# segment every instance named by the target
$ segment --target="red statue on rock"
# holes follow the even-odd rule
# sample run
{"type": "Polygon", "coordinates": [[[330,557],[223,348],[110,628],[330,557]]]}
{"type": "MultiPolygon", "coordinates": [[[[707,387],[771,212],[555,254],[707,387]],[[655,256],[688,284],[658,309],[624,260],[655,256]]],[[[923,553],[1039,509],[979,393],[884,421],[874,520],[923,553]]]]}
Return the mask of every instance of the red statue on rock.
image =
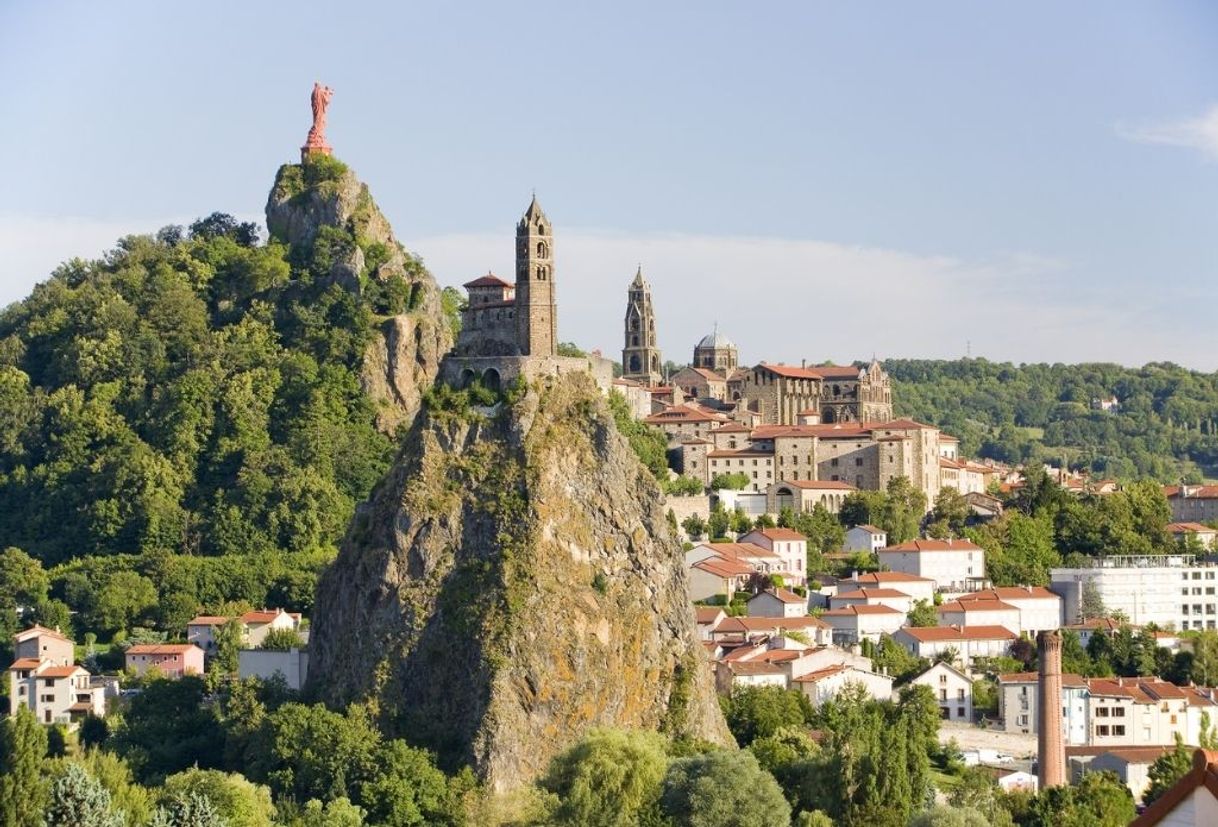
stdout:
{"type": "Polygon", "coordinates": [[[326,118],[326,110],[333,95],[333,89],[315,82],[311,96],[311,101],[313,121],[306,140],[306,144],[301,148],[302,163],[312,154],[331,154],[332,149],[325,141],[324,133],[326,118]]]}

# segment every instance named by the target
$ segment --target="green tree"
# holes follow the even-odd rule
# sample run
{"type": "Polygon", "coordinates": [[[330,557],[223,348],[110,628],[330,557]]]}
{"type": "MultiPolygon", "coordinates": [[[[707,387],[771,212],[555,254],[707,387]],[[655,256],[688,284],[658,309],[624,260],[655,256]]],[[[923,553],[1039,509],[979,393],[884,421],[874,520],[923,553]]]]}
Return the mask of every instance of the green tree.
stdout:
{"type": "Polygon", "coordinates": [[[728,531],[730,527],[730,517],[724,509],[721,503],[717,500],[713,503],[707,525],[707,528],[711,541],[726,537],[728,531]]]}
{"type": "Polygon", "coordinates": [[[926,811],[916,814],[909,822],[909,827],[991,827],[991,822],[986,816],[974,809],[951,806],[938,805],[926,811]]]}
{"type": "Polygon", "coordinates": [[[11,547],[0,552],[0,656],[11,651],[10,647],[13,636],[19,629],[18,620],[24,608],[44,604],[47,600],[49,582],[40,562],[19,549],[11,547]]]}
{"type": "Polygon", "coordinates": [[[207,690],[204,680],[197,676],[186,676],[179,679],[154,681],[147,685],[139,695],[132,697],[117,730],[110,740],[113,749],[129,763],[137,779],[146,784],[155,784],[172,774],[181,772],[192,766],[207,769],[219,767],[223,759],[224,734],[218,723],[215,706],[204,703],[207,690]]]}
{"type": "Polygon", "coordinates": [[[560,805],[555,816],[556,822],[562,824],[614,827],[654,823],[659,803],[660,789],[668,764],[664,738],[653,732],[596,729],[553,760],[542,786],[559,797],[560,805]]]}
{"type": "Polygon", "coordinates": [[[881,505],[877,525],[886,531],[890,544],[899,544],[917,537],[921,521],[927,510],[926,496],[922,491],[914,487],[908,477],[900,476],[891,479],[886,486],[885,497],[881,505]]]}
{"type": "Polygon", "coordinates": [[[682,522],[682,527],[689,538],[695,542],[705,537],[707,529],[706,521],[701,518],[698,514],[692,514],[682,522]]]}
{"type": "Polygon", "coordinates": [[[717,491],[722,489],[731,490],[743,490],[748,488],[751,484],[751,479],[747,473],[743,472],[728,472],[714,475],[710,481],[709,488],[713,491],[717,491]]]}
{"type": "Polygon", "coordinates": [[[661,800],[664,811],[678,827],[729,827],[733,825],[756,825],[760,827],[783,827],[791,822],[791,810],[774,778],[764,771],[750,752],[742,751],[716,751],[679,759],[673,762],[665,775],[661,800]]]}
{"type": "Polygon", "coordinates": [[[743,510],[738,506],[731,515],[730,520],[730,528],[733,533],[737,535],[745,534],[753,529],[752,521],[743,510]]]}
{"type": "Polygon", "coordinates": [[[620,393],[612,391],[607,399],[618,431],[624,435],[638,458],[657,480],[668,480],[667,450],[667,439],[663,432],[634,418],[625,399],[620,393]]]}
{"type": "Polygon", "coordinates": [[[302,802],[311,799],[328,800],[343,796],[359,802],[360,785],[376,777],[376,761],[382,738],[362,707],[351,707],[345,715],[328,710],[324,706],[287,703],[267,716],[256,737],[247,749],[248,761],[245,773],[251,780],[268,783],[277,796],[291,796],[302,802]]]}
{"type": "Polygon", "coordinates": [[[729,728],[740,746],[748,746],[757,738],[772,735],[782,727],[804,724],[812,719],[812,709],[806,695],[799,691],[770,686],[757,687],[737,687],[721,701],[729,728]]]}
{"type": "Polygon", "coordinates": [[[1148,771],[1149,784],[1143,795],[1143,804],[1148,805],[1160,797],[1178,781],[1192,769],[1193,752],[1183,744],[1183,740],[1177,732],[1175,736],[1175,748],[1161,756],[1152,763],[1148,771]]]}
{"type": "Polygon", "coordinates": [[[1103,771],[1085,773],[1078,785],[1053,787],[1039,793],[1031,802],[1029,823],[1040,827],[1125,827],[1136,815],[1131,793],[1113,772],[1103,771]]]}
{"type": "Polygon", "coordinates": [[[196,793],[190,793],[172,798],[165,801],[158,807],[149,823],[149,827],[228,827],[227,823],[209,799],[196,793]]]}
{"type": "Polygon", "coordinates": [[[411,825],[439,825],[452,823],[455,807],[449,800],[446,778],[436,767],[430,753],[410,747],[402,740],[391,740],[382,744],[375,758],[376,769],[372,778],[360,786],[360,802],[368,811],[368,817],[374,824],[383,824],[389,827],[407,827],[411,825]]]}
{"type": "Polygon", "coordinates": [[[130,630],[134,624],[148,618],[157,604],[157,595],[155,587],[149,579],[131,571],[118,571],[108,577],[98,593],[96,603],[89,618],[90,627],[109,634],[124,630],[130,630]]]}
{"type": "Polygon", "coordinates": [[[297,820],[298,827],[363,827],[366,813],[363,809],[353,804],[346,797],[324,803],[316,799],[309,800],[297,820]]]}
{"type": "Polygon", "coordinates": [[[915,627],[931,627],[939,625],[939,620],[937,607],[932,603],[926,600],[916,600],[908,614],[909,625],[915,627]]]}
{"type": "Polygon", "coordinates": [[[47,741],[45,731],[37,722],[32,712],[23,707],[13,716],[0,721],[0,826],[5,827],[41,827],[43,809],[47,791],[42,764],[46,753],[47,741]]]}
{"type": "Polygon", "coordinates": [[[97,749],[89,749],[74,757],[49,762],[47,775],[54,777],[65,772],[68,766],[77,765],[85,770],[87,774],[104,788],[109,795],[112,809],[117,813],[121,813],[128,827],[141,827],[147,823],[152,814],[153,806],[152,798],[147,790],[135,782],[130,768],[123,759],[113,753],[97,749]]]}
{"type": "Polygon", "coordinates": [[[259,648],[266,650],[286,651],[303,646],[303,642],[300,636],[294,629],[287,628],[271,629],[264,638],[259,648]]]}
{"type": "Polygon", "coordinates": [[[947,537],[954,537],[963,536],[965,525],[971,514],[971,506],[958,489],[944,486],[936,497],[931,514],[932,525],[937,524],[943,527],[942,536],[947,537]]]}
{"type": "Polygon", "coordinates": [[[236,675],[238,669],[238,653],[241,647],[244,634],[243,626],[238,618],[231,618],[215,630],[215,654],[210,665],[209,674],[228,676],[236,675]]]}
{"type": "Polygon", "coordinates": [[[270,827],[275,817],[275,809],[272,803],[269,789],[264,786],[254,784],[239,774],[192,768],[165,778],[161,797],[167,801],[189,798],[193,795],[208,800],[220,818],[230,827],[270,827]]]}
{"type": "Polygon", "coordinates": [[[45,815],[48,824],[66,827],[124,827],[124,817],[113,808],[110,793],[80,765],[72,763],[66,766],[61,774],[51,783],[49,801],[45,815]]]}

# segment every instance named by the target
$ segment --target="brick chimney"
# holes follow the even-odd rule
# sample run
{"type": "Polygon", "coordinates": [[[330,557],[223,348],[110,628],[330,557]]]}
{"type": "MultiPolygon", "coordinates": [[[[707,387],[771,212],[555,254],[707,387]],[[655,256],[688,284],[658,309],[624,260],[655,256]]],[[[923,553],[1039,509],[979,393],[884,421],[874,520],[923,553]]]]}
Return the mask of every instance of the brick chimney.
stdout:
{"type": "Polygon", "coordinates": [[[1040,631],[1038,638],[1039,673],[1037,702],[1038,710],[1038,777],[1040,790],[1066,784],[1063,733],[1062,696],[1062,671],[1061,660],[1062,638],[1060,631],[1040,631]]]}

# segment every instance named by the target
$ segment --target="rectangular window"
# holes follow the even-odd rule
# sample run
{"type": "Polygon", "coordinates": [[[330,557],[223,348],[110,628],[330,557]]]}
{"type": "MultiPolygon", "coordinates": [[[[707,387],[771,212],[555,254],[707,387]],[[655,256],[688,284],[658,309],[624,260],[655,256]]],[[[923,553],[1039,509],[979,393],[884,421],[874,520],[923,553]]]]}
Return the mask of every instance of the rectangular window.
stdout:
{"type": "Polygon", "coordinates": [[[1122,725],[1115,725],[1113,728],[1113,736],[1125,736],[1125,727],[1122,725]]]}
{"type": "Polygon", "coordinates": [[[957,700],[962,701],[965,699],[965,689],[961,688],[958,688],[957,693],[957,700]]]}
{"type": "Polygon", "coordinates": [[[1108,708],[1100,706],[1096,709],[1096,713],[1097,717],[1108,717],[1110,713],[1108,708]]]}
{"type": "Polygon", "coordinates": [[[1096,732],[1097,736],[1105,736],[1105,737],[1109,735],[1109,727],[1106,725],[1100,725],[1096,727],[1096,732]]]}
{"type": "Polygon", "coordinates": [[[831,459],[831,463],[830,463],[832,467],[837,467],[839,463],[838,459],[839,458],[835,457],[831,459]]]}
{"type": "Polygon", "coordinates": [[[863,464],[863,459],[860,457],[855,459],[855,465],[860,468],[863,464]]]}
{"type": "Polygon", "coordinates": [[[1117,707],[1112,710],[1112,715],[1115,717],[1124,717],[1126,712],[1125,708],[1121,707],[1117,707]]]}

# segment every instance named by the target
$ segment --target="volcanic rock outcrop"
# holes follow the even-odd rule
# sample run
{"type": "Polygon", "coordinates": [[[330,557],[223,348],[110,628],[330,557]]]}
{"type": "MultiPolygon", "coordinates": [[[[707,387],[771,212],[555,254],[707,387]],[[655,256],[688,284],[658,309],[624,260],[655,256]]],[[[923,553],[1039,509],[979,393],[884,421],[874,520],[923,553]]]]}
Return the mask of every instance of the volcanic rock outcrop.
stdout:
{"type": "Polygon", "coordinates": [[[372,199],[368,189],[344,164],[328,156],[317,156],[301,164],[285,164],[279,169],[266,206],[266,221],[271,237],[289,245],[294,260],[324,261],[329,271],[321,275],[366,300],[377,296],[385,307],[376,320],[376,333],[365,350],[361,380],[365,392],[377,402],[377,427],[390,435],[413,421],[424,391],[432,385],[444,355],[451,347],[454,333],[443,314],[439,287],[418,259],[410,256],[396,239],[389,224],[372,199]]]}
{"type": "Polygon", "coordinates": [[[658,488],[617,430],[603,397],[589,376],[570,373],[541,387],[508,389],[490,408],[471,404],[465,394],[438,386],[429,396],[394,467],[357,513],[336,561],[319,586],[310,650],[310,691],[332,705],[368,701],[388,730],[436,751],[444,767],[471,765],[494,789],[503,790],[535,778],[555,755],[595,725],[658,729],[673,735],[730,744],[693,622],[681,549],[666,521],[658,488]]]}

